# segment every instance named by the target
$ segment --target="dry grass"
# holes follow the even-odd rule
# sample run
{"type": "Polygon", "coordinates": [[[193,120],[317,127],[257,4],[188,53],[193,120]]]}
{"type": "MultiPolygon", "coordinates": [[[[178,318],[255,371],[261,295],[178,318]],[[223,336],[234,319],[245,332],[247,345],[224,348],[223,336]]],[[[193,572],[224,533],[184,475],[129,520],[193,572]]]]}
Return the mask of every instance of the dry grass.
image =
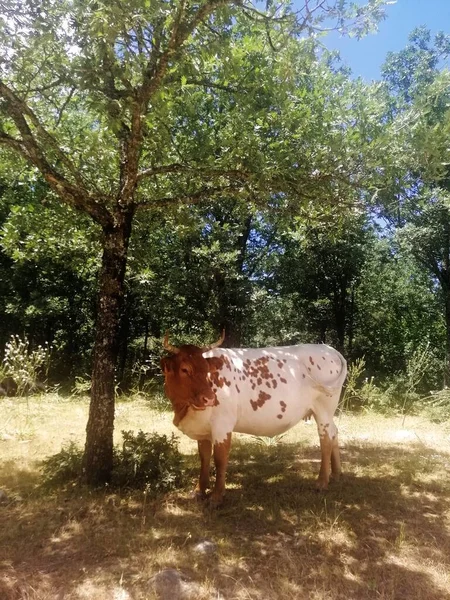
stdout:
{"type": "MultiPolygon", "coordinates": [[[[179,569],[192,584],[190,598],[238,600],[381,600],[450,600],[450,429],[410,416],[402,429],[402,418],[384,418],[376,415],[342,416],[339,423],[345,477],[322,496],[312,491],[320,460],[315,425],[299,425],[276,444],[236,435],[229,472],[228,491],[223,508],[210,514],[189,497],[196,477],[195,443],[182,436],[181,449],[186,455],[186,489],[151,502],[139,493],[58,489],[50,494],[42,489],[38,461],[60,449],[63,441],[83,442],[88,401],[66,401],[53,395],[28,401],[2,400],[0,408],[0,489],[8,493],[9,501],[0,505],[0,599],[5,600],[140,600],[157,598],[151,578],[164,568],[179,569]],[[195,544],[204,539],[217,543],[217,551],[209,555],[196,553],[195,544]]],[[[153,411],[143,399],[118,404],[116,426],[119,440],[122,428],[163,433],[174,431],[170,415],[153,411]]]]}

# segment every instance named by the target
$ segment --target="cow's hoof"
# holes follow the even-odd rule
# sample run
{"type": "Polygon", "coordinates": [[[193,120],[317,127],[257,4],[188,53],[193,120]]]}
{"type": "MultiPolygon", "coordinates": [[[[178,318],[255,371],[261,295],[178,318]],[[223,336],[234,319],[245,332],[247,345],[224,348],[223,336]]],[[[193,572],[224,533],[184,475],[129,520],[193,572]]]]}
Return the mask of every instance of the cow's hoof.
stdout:
{"type": "Polygon", "coordinates": [[[210,494],[207,501],[207,505],[209,509],[214,510],[219,508],[223,503],[223,496],[216,496],[212,493],[213,494],[210,494]]]}
{"type": "Polygon", "coordinates": [[[193,494],[192,492],[192,497],[197,501],[195,502],[201,503],[205,502],[206,499],[207,501],[208,496],[206,493],[199,490],[194,490],[193,494]]]}
{"type": "Polygon", "coordinates": [[[316,492],[320,493],[327,492],[328,490],[328,482],[317,481],[315,487],[316,492]]]}

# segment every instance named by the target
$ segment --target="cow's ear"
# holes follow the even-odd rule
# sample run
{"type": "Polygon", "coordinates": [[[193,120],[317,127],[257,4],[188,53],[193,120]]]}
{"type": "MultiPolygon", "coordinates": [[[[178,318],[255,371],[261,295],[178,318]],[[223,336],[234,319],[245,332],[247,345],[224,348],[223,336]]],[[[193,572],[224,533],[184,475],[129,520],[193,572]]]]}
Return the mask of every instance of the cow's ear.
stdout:
{"type": "Polygon", "coordinates": [[[224,362],[222,358],[216,357],[210,357],[206,359],[208,361],[210,372],[214,372],[220,370],[223,366],[224,362]]]}
{"type": "Polygon", "coordinates": [[[171,358],[167,357],[163,357],[165,358],[161,358],[160,365],[164,373],[172,371],[172,363],[171,358]]]}

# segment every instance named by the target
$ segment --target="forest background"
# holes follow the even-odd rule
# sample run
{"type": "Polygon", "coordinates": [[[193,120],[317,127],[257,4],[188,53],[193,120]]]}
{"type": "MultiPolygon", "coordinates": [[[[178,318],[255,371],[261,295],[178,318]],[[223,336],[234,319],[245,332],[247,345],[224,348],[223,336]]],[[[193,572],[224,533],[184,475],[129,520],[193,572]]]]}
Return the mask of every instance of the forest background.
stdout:
{"type": "MultiPolygon", "coordinates": [[[[0,340],[3,377],[19,373],[26,362],[35,377],[68,391],[92,379],[94,405],[111,408],[111,394],[160,385],[159,363],[164,332],[169,329],[172,343],[206,343],[226,329],[226,346],[258,346],[324,342],[340,349],[353,367],[351,402],[356,405],[406,409],[421,401],[449,413],[450,314],[450,35],[416,29],[404,50],[387,55],[379,82],[357,81],[323,45],[321,34],[331,23],[358,36],[370,31],[382,16],[383,1],[372,0],[366,10],[341,2],[304,7],[294,14],[289,5],[268,3],[264,13],[241,3],[132,2],[125,10],[121,3],[51,2],[18,11],[19,2],[8,2],[2,14],[0,104],[0,340]],[[99,315],[110,299],[112,309],[99,315]]],[[[94,459],[93,479],[102,479],[98,465],[105,464],[109,450],[94,459]]],[[[91,449],[94,454],[112,438],[111,427],[91,449]]]]}

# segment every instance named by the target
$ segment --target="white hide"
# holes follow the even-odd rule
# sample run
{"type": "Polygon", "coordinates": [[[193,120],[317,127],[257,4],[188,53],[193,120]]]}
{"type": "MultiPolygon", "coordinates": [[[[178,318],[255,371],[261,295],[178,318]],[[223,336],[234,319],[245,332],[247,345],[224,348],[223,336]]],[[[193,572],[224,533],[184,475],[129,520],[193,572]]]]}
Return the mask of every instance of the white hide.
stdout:
{"type": "Polygon", "coordinates": [[[233,431],[261,436],[273,436],[281,434],[295,425],[306,416],[313,415],[316,421],[320,437],[326,433],[333,439],[337,432],[333,419],[339,400],[342,387],[347,374],[346,361],[338,351],[326,345],[303,344],[304,345],[255,349],[215,349],[205,353],[205,357],[219,356],[225,361],[221,370],[214,378],[221,383],[214,385],[219,405],[201,410],[190,408],[177,427],[194,440],[210,439],[214,443],[221,443],[227,438],[227,434],[233,431]]]}

